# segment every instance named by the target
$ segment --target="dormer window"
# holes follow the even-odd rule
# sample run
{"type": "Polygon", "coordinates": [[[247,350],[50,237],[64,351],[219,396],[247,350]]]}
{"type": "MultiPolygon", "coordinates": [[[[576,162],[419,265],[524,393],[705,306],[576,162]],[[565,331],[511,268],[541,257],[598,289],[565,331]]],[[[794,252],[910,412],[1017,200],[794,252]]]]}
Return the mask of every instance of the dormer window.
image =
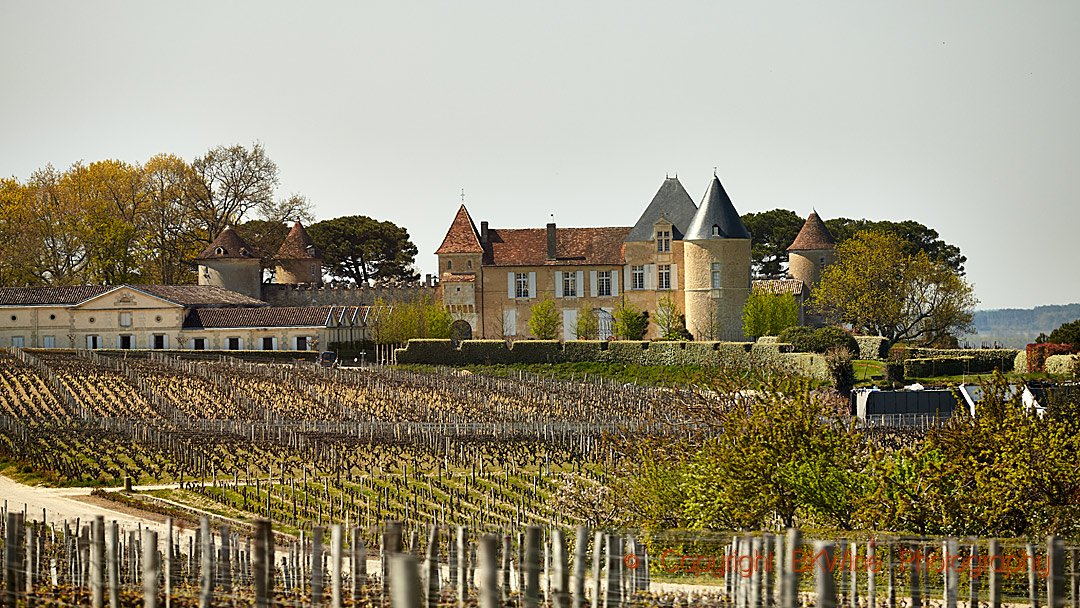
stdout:
{"type": "Polygon", "coordinates": [[[712,227],[712,236],[720,236],[720,231],[719,226],[714,224],[712,227]]]}
{"type": "Polygon", "coordinates": [[[215,254],[219,256],[224,255],[225,251],[224,248],[220,246],[216,248],[215,253],[215,254]]]}
{"type": "Polygon", "coordinates": [[[663,253],[670,252],[671,236],[670,230],[658,230],[656,234],[657,252],[663,253]]]}

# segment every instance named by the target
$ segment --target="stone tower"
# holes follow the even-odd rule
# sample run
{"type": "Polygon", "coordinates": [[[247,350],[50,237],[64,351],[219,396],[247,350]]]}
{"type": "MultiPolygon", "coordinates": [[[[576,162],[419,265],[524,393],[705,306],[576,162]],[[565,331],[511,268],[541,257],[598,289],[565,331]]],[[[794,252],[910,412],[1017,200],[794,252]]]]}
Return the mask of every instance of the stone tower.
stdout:
{"type": "Polygon", "coordinates": [[[317,285],[322,283],[322,256],[301,223],[297,221],[279,249],[275,258],[276,265],[275,269],[274,282],[280,284],[313,284],[317,285]]]}
{"type": "Polygon", "coordinates": [[[819,285],[823,269],[835,260],[835,241],[818,215],[815,211],[810,214],[795,240],[787,249],[789,256],[789,274],[794,278],[803,282],[807,292],[811,292],[819,285]]]}
{"type": "Polygon", "coordinates": [[[438,257],[439,273],[442,290],[443,304],[449,307],[458,319],[467,321],[474,335],[482,335],[484,329],[479,322],[483,317],[483,276],[482,267],[484,248],[481,243],[487,240],[487,222],[482,222],[482,231],[478,232],[472,219],[463,203],[459,208],[443,241],[435,253],[438,257]]]}
{"type": "Polygon", "coordinates": [[[227,227],[196,257],[199,285],[212,285],[235,291],[256,299],[261,299],[261,279],[260,256],[231,228],[227,227]]]}
{"type": "Polygon", "coordinates": [[[743,309],[751,290],[750,267],[750,235],[716,175],[712,180],[684,237],[683,262],[685,266],[684,290],[687,329],[699,340],[743,340],[743,309]]]}
{"type": "MultiPolygon", "coordinates": [[[[824,268],[834,262],[836,256],[834,239],[817,213],[813,211],[807,219],[795,240],[787,249],[789,257],[788,273],[791,277],[803,283],[802,309],[805,309],[805,303],[810,301],[814,291],[819,285],[824,268]]],[[[822,319],[806,310],[801,310],[802,323],[814,326],[822,326],[822,319]]]]}

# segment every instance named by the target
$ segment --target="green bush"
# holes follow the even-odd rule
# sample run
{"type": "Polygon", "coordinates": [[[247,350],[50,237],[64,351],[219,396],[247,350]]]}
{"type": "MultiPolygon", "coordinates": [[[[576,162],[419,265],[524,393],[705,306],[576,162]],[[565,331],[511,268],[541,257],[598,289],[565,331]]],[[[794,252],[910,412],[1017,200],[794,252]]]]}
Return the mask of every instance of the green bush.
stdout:
{"type": "MultiPolygon", "coordinates": [[[[938,349],[915,347],[910,349],[910,356],[918,358],[955,357],[961,356],[972,358],[972,364],[966,373],[989,373],[997,370],[1003,373],[1009,373],[1014,371],[1016,358],[1018,351],[1014,349],[938,349]]],[[[1026,373],[1026,366],[1022,369],[1021,373],[1026,373]]]]}
{"type": "Polygon", "coordinates": [[[954,356],[950,357],[940,357],[922,358],[912,357],[904,360],[904,375],[908,378],[928,378],[940,376],[955,376],[972,373],[978,373],[971,370],[974,361],[974,357],[964,356],[954,356]]]}
{"type": "Polygon", "coordinates": [[[461,342],[460,353],[464,362],[468,364],[482,364],[486,365],[501,364],[510,364],[516,362],[516,348],[513,352],[504,340],[466,340],[461,342]]]}
{"type": "Polygon", "coordinates": [[[795,352],[813,352],[814,346],[814,332],[813,328],[806,326],[795,326],[787,329],[780,333],[778,337],[778,342],[788,343],[792,345],[795,352]]]}
{"type": "Polygon", "coordinates": [[[514,342],[512,350],[515,361],[525,363],[559,363],[564,361],[562,345],[558,340],[522,340],[514,342]]]}
{"type": "Polygon", "coordinates": [[[608,353],[610,358],[610,362],[631,365],[645,365],[645,360],[646,356],[645,352],[650,343],[643,341],[612,341],[608,347],[608,353]]]}
{"type": "Polygon", "coordinates": [[[682,341],[655,341],[650,343],[644,352],[644,357],[645,365],[660,365],[669,366],[686,364],[684,358],[684,348],[687,343],[682,341]]]}
{"type": "Polygon", "coordinates": [[[832,375],[827,361],[825,355],[810,353],[789,353],[780,356],[783,362],[798,375],[823,382],[828,382],[832,380],[832,375]]]}
{"type": "Polygon", "coordinates": [[[797,352],[792,344],[784,342],[778,342],[776,343],[752,343],[751,348],[751,353],[758,354],[763,354],[767,355],[797,352]]]}
{"type": "Polygon", "coordinates": [[[1014,358],[1013,367],[1013,373],[1022,374],[1028,373],[1028,362],[1026,350],[1019,350],[1014,358]]]}
{"type": "Polygon", "coordinates": [[[775,343],[779,341],[778,336],[761,336],[756,339],[756,343],[769,344],[775,343]]]}
{"type": "Polygon", "coordinates": [[[859,354],[859,346],[853,335],[849,332],[839,327],[823,327],[814,331],[814,348],[813,352],[820,353],[825,353],[835,348],[845,348],[853,355],[859,354]]]}
{"type": "Polygon", "coordinates": [[[405,348],[396,350],[396,356],[397,362],[402,364],[421,363],[441,365],[458,365],[464,362],[460,350],[453,348],[452,343],[449,339],[410,339],[405,348]]]}
{"type": "Polygon", "coordinates": [[[606,359],[608,345],[608,341],[596,340],[575,340],[565,342],[563,346],[563,356],[567,362],[599,362],[606,359]]]}
{"type": "Polygon", "coordinates": [[[849,395],[854,384],[855,378],[852,362],[853,352],[845,346],[837,346],[826,352],[824,356],[824,360],[831,381],[836,390],[843,395],[849,395]]]}
{"type": "Polygon", "coordinates": [[[1078,359],[1078,355],[1052,355],[1046,359],[1045,366],[1046,373],[1051,374],[1073,376],[1077,374],[1078,359]]]}
{"type": "Polygon", "coordinates": [[[746,353],[750,353],[755,342],[719,342],[716,350],[722,355],[729,354],[746,353]]]}
{"type": "Polygon", "coordinates": [[[718,349],[722,343],[713,341],[707,342],[689,342],[684,344],[683,357],[683,364],[687,365],[708,366],[716,366],[719,360],[718,355],[718,349]]]}
{"type": "Polygon", "coordinates": [[[885,348],[888,341],[886,338],[878,336],[855,336],[855,340],[858,346],[857,355],[859,359],[868,360],[882,360],[888,358],[888,350],[885,348]]]}

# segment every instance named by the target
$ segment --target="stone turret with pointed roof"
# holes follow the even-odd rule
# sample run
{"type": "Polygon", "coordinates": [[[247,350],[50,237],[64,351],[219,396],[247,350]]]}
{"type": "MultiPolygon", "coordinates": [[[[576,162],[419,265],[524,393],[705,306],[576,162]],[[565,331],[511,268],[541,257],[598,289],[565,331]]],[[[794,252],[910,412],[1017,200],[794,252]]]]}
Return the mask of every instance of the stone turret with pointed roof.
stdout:
{"type": "Polygon", "coordinates": [[[216,286],[235,291],[256,299],[261,299],[261,257],[257,251],[249,245],[230,227],[226,227],[195,259],[198,264],[198,284],[216,286]]]}
{"type": "Polygon", "coordinates": [[[826,250],[835,248],[835,241],[825,224],[814,210],[812,211],[792,244],[788,247],[786,251],[815,250],[826,250]]]}
{"type": "MultiPolygon", "coordinates": [[[[793,243],[788,248],[788,272],[791,277],[802,282],[805,286],[803,292],[807,298],[819,284],[824,269],[836,260],[835,242],[828,228],[814,210],[809,216],[793,243]]],[[[811,325],[821,325],[823,320],[819,317],[807,314],[805,321],[811,325]]]]}
{"type": "Polygon", "coordinates": [[[625,239],[626,242],[636,242],[651,241],[655,238],[654,227],[658,220],[664,219],[672,224],[672,239],[681,240],[697,211],[697,207],[677,177],[667,177],[646,209],[639,218],[625,239]]]}
{"type": "Polygon", "coordinates": [[[462,204],[456,214],[447,233],[440,246],[436,251],[436,255],[450,254],[483,253],[479,235],[466,207],[462,204]]]}
{"type": "Polygon", "coordinates": [[[321,253],[301,223],[296,221],[274,258],[276,262],[274,279],[274,283],[285,284],[322,284],[322,257],[321,253]]]}
{"type": "Polygon", "coordinates": [[[685,315],[688,329],[699,338],[727,340],[745,340],[742,324],[742,312],[750,293],[750,235],[722,184],[714,174],[684,238],[683,246],[685,315]]]}
{"type": "Polygon", "coordinates": [[[750,235],[724,188],[715,174],[686,233],[685,240],[697,240],[721,238],[734,239],[751,239],[750,235]]]}

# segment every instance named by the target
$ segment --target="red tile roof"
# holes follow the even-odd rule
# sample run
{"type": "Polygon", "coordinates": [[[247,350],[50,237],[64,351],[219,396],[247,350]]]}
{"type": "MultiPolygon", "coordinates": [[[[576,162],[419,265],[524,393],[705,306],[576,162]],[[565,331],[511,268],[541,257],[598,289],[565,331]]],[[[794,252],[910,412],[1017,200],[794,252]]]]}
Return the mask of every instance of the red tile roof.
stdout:
{"type": "Polygon", "coordinates": [[[460,253],[482,253],[483,249],[480,244],[479,235],[471,218],[465,206],[461,205],[442,243],[435,253],[439,254],[460,253]]]}
{"type": "Polygon", "coordinates": [[[622,265],[624,261],[623,241],[631,231],[631,227],[599,227],[595,228],[556,228],[556,260],[547,260],[547,228],[523,229],[489,229],[489,251],[485,254],[483,262],[485,266],[593,265],[622,265]]]}
{"type": "Polygon", "coordinates": [[[189,308],[214,307],[266,307],[267,303],[219,286],[201,285],[130,285],[133,288],[189,308]]]}
{"type": "Polygon", "coordinates": [[[318,259],[319,260],[323,259],[321,254],[301,223],[296,221],[277,253],[276,258],[290,260],[318,259]]]}
{"type": "Polygon", "coordinates": [[[0,288],[0,306],[68,305],[76,304],[114,289],[114,286],[86,285],[80,286],[50,286],[28,287],[14,287],[0,288]]]}
{"type": "Polygon", "coordinates": [[[752,281],[752,293],[779,294],[789,294],[797,296],[802,295],[803,285],[802,281],[795,279],[777,279],[773,280],[756,280],[752,281]]]}
{"type": "Polygon", "coordinates": [[[787,249],[788,251],[807,250],[822,250],[833,249],[835,246],[835,242],[824,223],[816,213],[813,211],[807,219],[795,240],[787,249]]]}
{"type": "Polygon", "coordinates": [[[463,274],[447,273],[443,273],[440,279],[441,282],[475,282],[476,276],[474,273],[463,274]]]}
{"type": "Polygon", "coordinates": [[[332,312],[332,307],[321,306],[319,307],[272,307],[250,308],[215,308],[193,309],[187,315],[182,326],[186,329],[213,328],[297,327],[305,327],[312,326],[325,327],[332,312]]]}
{"type": "MultiPolygon", "coordinates": [[[[265,302],[216,286],[180,285],[125,285],[132,288],[186,307],[257,306],[267,306],[265,302]]],[[[0,288],[0,306],[22,306],[45,305],[67,306],[81,303],[124,286],[83,285],[85,286],[48,286],[0,288]]]]}
{"type": "Polygon", "coordinates": [[[199,260],[236,258],[240,259],[247,258],[260,258],[259,252],[248,244],[230,227],[226,227],[195,259],[199,260]]]}

